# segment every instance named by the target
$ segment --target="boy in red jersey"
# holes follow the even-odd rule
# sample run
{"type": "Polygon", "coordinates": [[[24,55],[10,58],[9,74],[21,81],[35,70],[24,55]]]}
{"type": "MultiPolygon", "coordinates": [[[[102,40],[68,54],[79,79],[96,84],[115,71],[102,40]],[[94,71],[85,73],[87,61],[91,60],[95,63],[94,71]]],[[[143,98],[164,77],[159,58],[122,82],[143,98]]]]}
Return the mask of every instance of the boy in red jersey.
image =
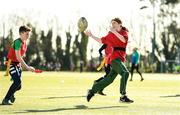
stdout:
{"type": "Polygon", "coordinates": [[[22,26],[19,28],[19,32],[20,38],[16,39],[13,43],[8,53],[7,58],[11,60],[11,62],[9,72],[13,81],[13,82],[8,91],[2,102],[2,105],[12,105],[13,102],[14,104],[15,99],[14,95],[16,91],[20,90],[21,88],[21,76],[22,70],[21,66],[22,66],[29,71],[35,72],[33,71],[35,71],[34,67],[28,66],[23,59],[23,56],[26,52],[27,48],[26,41],[29,37],[29,32],[32,30],[28,27],[26,26],[22,26]]]}
{"type": "Polygon", "coordinates": [[[112,83],[118,74],[122,75],[121,76],[120,91],[121,96],[120,98],[120,102],[131,103],[134,101],[130,99],[129,99],[126,94],[126,89],[127,81],[129,76],[129,72],[125,65],[124,65],[126,54],[126,48],[128,41],[128,31],[124,26],[123,28],[122,23],[120,19],[119,18],[115,18],[111,20],[112,27],[110,28],[110,32],[104,37],[103,37],[100,39],[93,35],[90,31],[86,31],[86,35],[90,36],[91,37],[95,40],[100,43],[107,44],[107,46],[106,50],[109,50],[107,55],[106,56],[107,64],[110,64],[112,68],[111,69],[109,74],[104,79],[93,85],[91,89],[88,91],[87,98],[88,103],[90,100],[94,95],[94,94],[103,89],[107,86],[112,83]]]}

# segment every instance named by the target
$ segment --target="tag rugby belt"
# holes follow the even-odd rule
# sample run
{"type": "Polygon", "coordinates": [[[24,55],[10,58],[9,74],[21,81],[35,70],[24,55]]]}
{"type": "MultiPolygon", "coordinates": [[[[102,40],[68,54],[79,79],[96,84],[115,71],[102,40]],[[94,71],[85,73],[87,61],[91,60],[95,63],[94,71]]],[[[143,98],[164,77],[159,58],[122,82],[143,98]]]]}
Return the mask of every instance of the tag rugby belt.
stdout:
{"type": "MultiPolygon", "coordinates": [[[[97,69],[98,72],[103,66],[104,66],[106,62],[106,58],[104,58],[101,62],[101,63],[97,69]]],[[[118,47],[113,47],[114,51],[126,51],[126,48],[118,47]]]]}
{"type": "Polygon", "coordinates": [[[21,63],[19,62],[13,62],[12,60],[11,64],[14,65],[19,65],[21,63]]]}
{"type": "Polygon", "coordinates": [[[11,64],[10,67],[9,72],[12,77],[14,74],[20,76],[20,74],[22,70],[21,71],[21,67],[11,64]]]}
{"type": "Polygon", "coordinates": [[[114,51],[126,51],[126,48],[120,47],[114,47],[114,51]]]}

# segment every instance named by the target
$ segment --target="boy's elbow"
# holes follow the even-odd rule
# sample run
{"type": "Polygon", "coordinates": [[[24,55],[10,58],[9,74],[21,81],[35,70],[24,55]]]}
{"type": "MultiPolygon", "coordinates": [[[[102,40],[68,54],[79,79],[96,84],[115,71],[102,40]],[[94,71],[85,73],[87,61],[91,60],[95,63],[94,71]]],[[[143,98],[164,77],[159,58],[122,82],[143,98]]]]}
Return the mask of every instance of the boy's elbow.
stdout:
{"type": "Polygon", "coordinates": [[[18,55],[16,55],[17,60],[20,62],[21,62],[21,57],[18,55]]]}
{"type": "Polygon", "coordinates": [[[21,61],[20,57],[17,57],[17,59],[20,63],[21,61]]]}
{"type": "Polygon", "coordinates": [[[124,43],[126,43],[126,41],[124,37],[122,39],[123,44],[124,43]]]}

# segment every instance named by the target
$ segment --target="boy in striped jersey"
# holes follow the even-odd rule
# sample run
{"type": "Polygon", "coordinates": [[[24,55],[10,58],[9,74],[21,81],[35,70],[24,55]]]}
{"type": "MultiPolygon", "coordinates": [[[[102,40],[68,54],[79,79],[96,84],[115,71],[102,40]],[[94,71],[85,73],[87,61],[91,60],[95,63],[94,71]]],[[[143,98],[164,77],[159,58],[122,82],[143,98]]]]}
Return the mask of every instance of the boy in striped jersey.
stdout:
{"type": "Polygon", "coordinates": [[[16,39],[13,43],[8,53],[7,58],[11,60],[11,62],[9,72],[13,81],[13,82],[8,91],[2,102],[2,105],[12,105],[13,102],[14,104],[15,99],[14,95],[16,91],[20,90],[21,88],[21,76],[22,70],[21,66],[22,66],[29,71],[35,72],[33,71],[35,71],[34,67],[28,66],[23,59],[23,56],[26,52],[27,47],[26,42],[26,41],[29,37],[29,32],[32,30],[28,27],[26,26],[22,26],[19,28],[19,32],[20,38],[16,39]]]}

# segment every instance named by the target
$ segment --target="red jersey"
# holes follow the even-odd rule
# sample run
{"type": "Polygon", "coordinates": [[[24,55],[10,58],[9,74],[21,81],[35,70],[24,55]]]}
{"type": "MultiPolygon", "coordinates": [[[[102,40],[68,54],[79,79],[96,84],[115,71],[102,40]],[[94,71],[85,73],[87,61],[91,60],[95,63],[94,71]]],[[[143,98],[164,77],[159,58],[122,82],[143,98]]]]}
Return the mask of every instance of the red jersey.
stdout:
{"type": "Polygon", "coordinates": [[[109,34],[107,35],[106,36],[101,38],[101,40],[103,44],[107,44],[107,46],[106,50],[109,50],[105,52],[109,53],[105,56],[108,56],[109,55],[108,59],[109,58],[108,64],[109,62],[109,65],[112,61],[113,60],[116,58],[120,58],[121,61],[124,62],[126,61],[126,53],[125,51],[117,50],[114,51],[113,48],[115,47],[119,47],[126,48],[128,41],[128,35],[126,31],[122,30],[119,32],[118,33],[124,37],[126,41],[125,43],[120,40],[119,39],[116,35],[111,32],[107,33],[109,34]]]}
{"type": "Polygon", "coordinates": [[[26,52],[27,48],[26,42],[24,42],[19,38],[20,39],[16,39],[13,43],[9,50],[7,57],[7,58],[12,60],[12,62],[19,62],[16,57],[15,50],[20,50],[20,55],[23,56],[24,56],[25,52],[26,52]]]}

